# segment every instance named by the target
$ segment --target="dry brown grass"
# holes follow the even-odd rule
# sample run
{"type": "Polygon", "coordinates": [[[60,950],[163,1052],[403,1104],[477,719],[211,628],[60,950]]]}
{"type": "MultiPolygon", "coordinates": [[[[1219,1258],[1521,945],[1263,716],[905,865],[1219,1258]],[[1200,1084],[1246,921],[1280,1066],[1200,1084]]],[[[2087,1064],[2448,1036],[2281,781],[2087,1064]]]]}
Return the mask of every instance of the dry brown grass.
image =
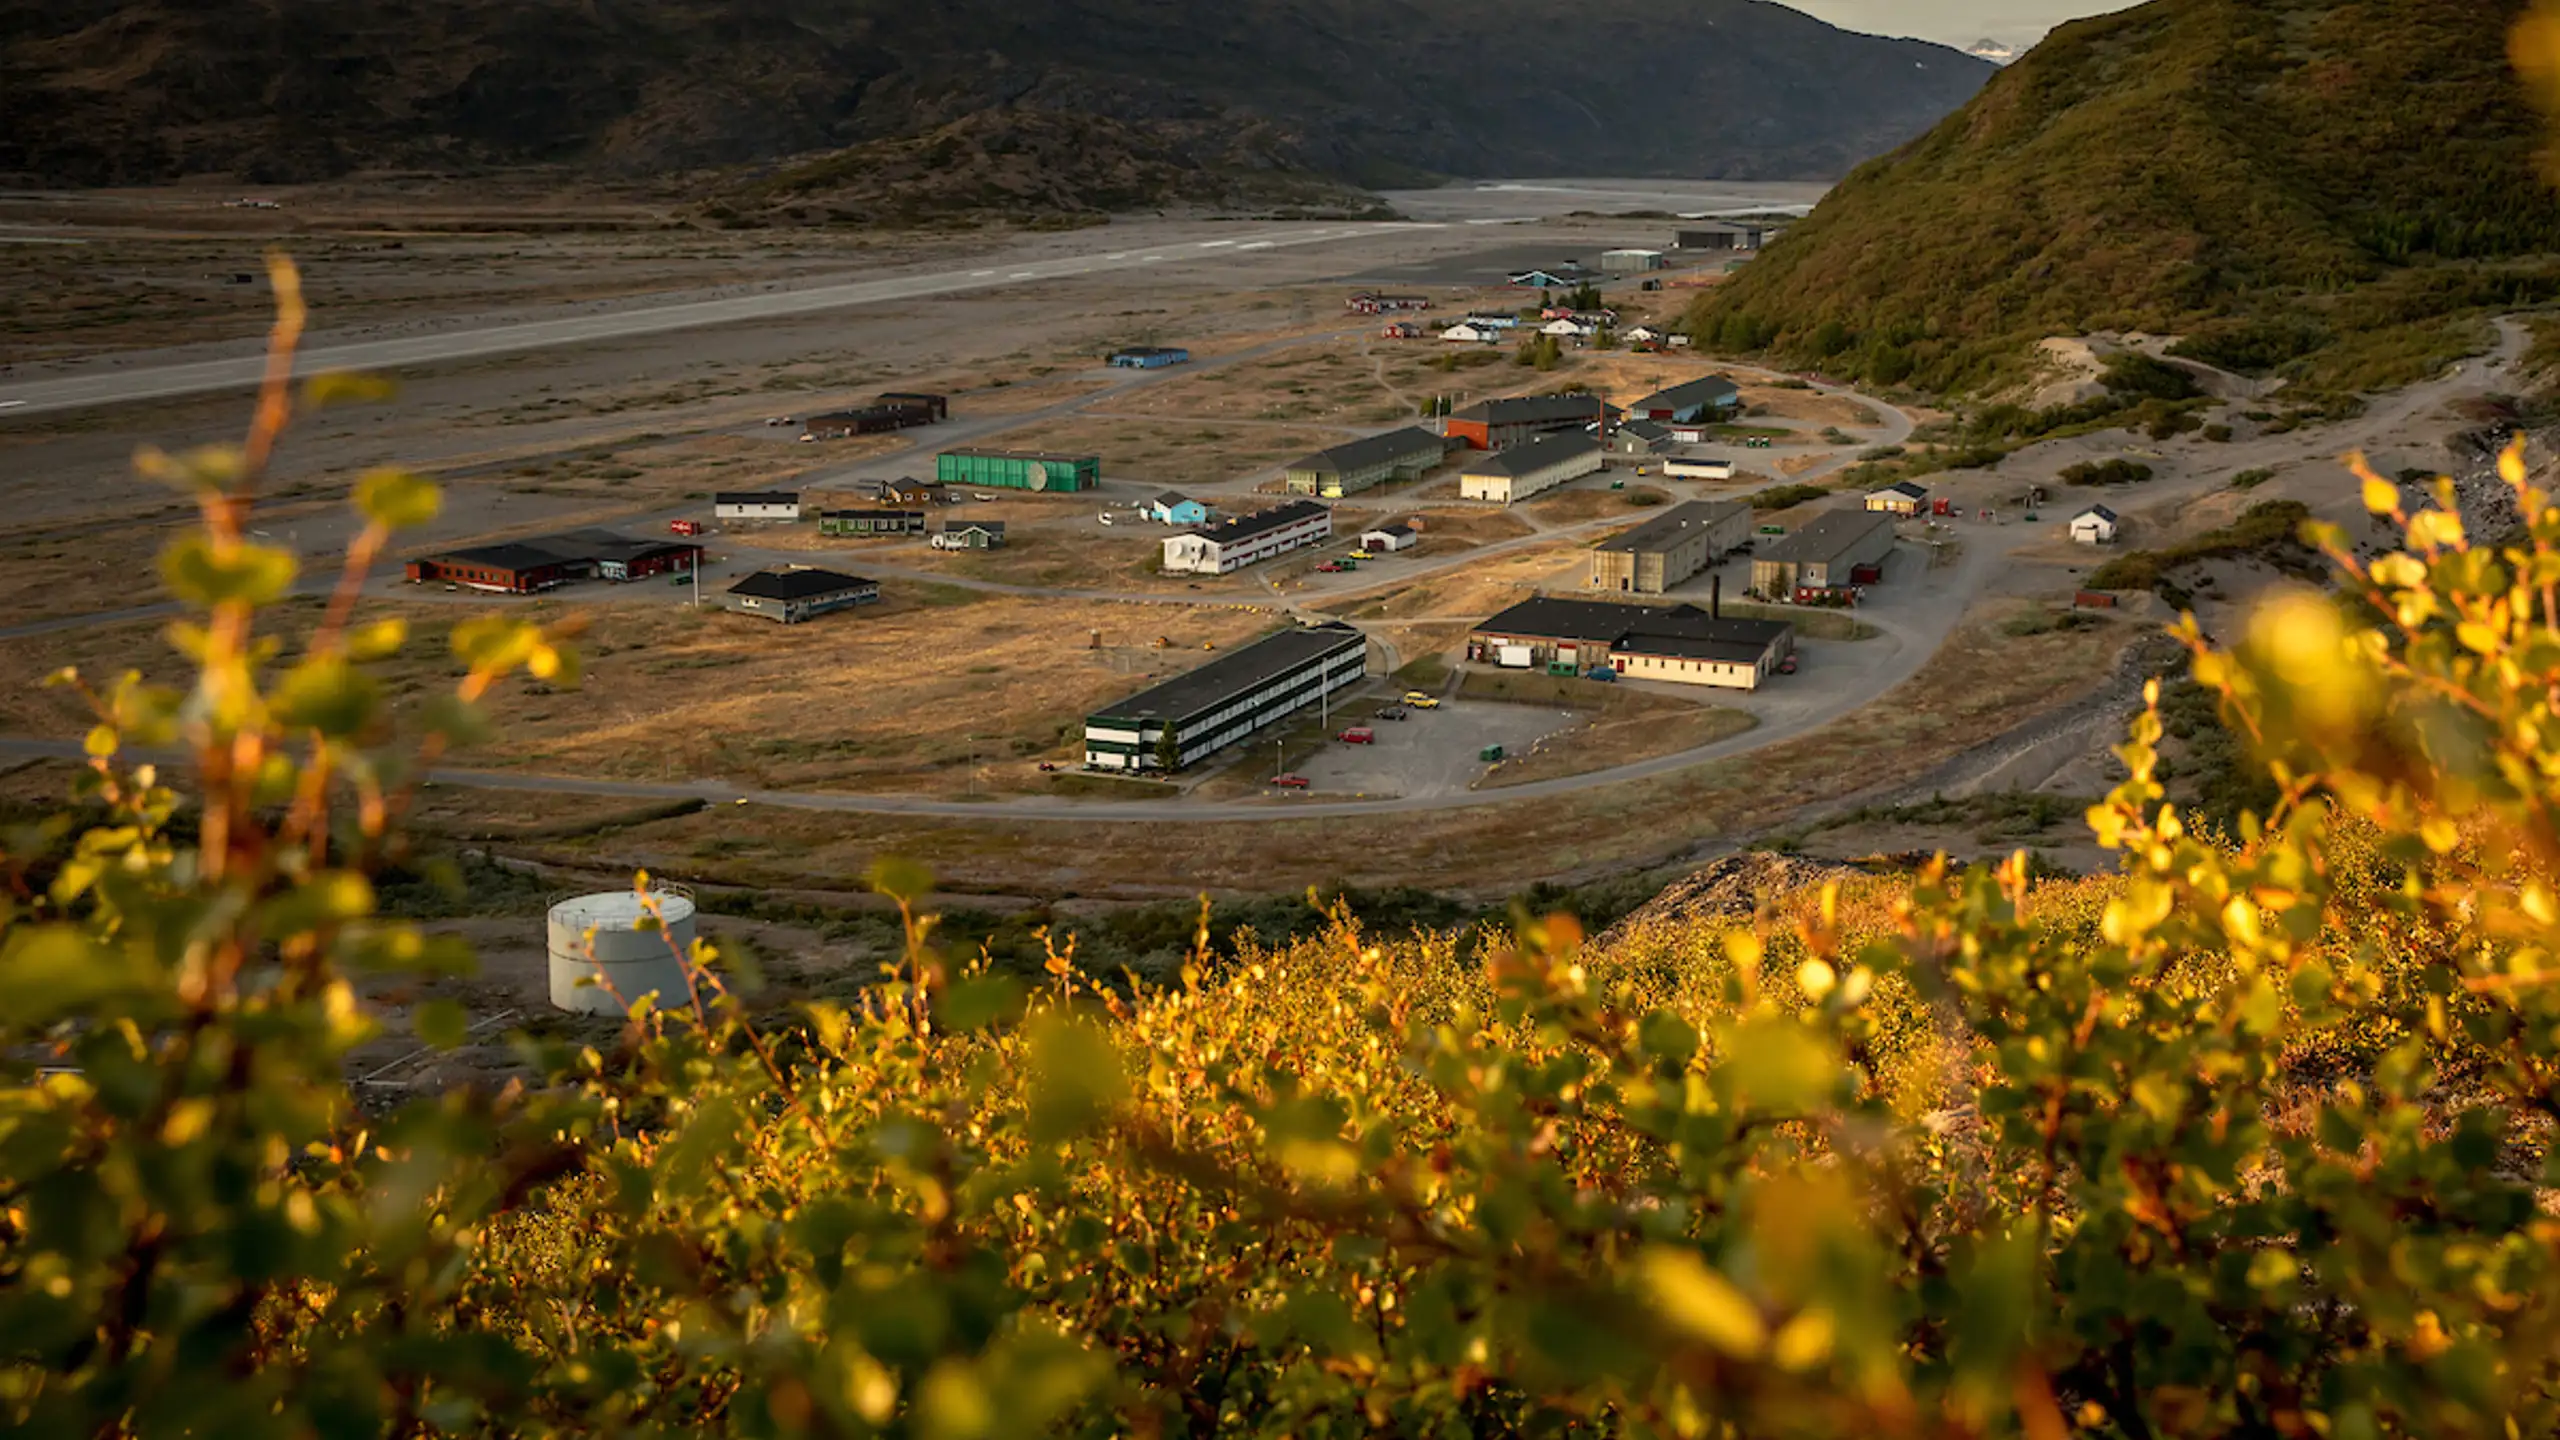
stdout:
{"type": "Polygon", "coordinates": [[[1516,515],[1500,509],[1481,508],[1417,510],[1410,518],[1420,521],[1423,548],[1440,541],[1452,546],[1477,546],[1515,539],[1534,533],[1534,527],[1516,515]]]}
{"type": "Polygon", "coordinates": [[[1396,423],[1413,414],[1413,404],[1404,398],[1388,364],[1371,359],[1371,341],[1321,341],[1213,372],[1163,381],[1115,403],[1111,408],[1127,415],[1342,425],[1382,425],[1396,423]]]}
{"type": "Polygon", "coordinates": [[[1758,721],[1746,712],[1627,686],[1525,672],[1470,670],[1461,682],[1461,697],[1573,709],[1584,717],[1568,729],[1550,735],[1525,752],[1508,756],[1474,786],[1480,790],[1497,790],[1542,780],[1587,774],[1708,744],[1754,728],[1758,721]]]}
{"type": "Polygon", "coordinates": [[[1445,620],[1473,622],[1542,590],[1572,590],[1582,585],[1588,571],[1582,543],[1563,539],[1552,544],[1528,547],[1465,568],[1460,572],[1438,574],[1329,603],[1325,608],[1357,620],[1445,620]]]}
{"type": "Polygon", "coordinates": [[[1777,462],[1777,468],[1782,476],[1791,478],[1829,462],[1836,457],[1834,452],[1822,452],[1784,457],[1777,462]]]}
{"type": "Polygon", "coordinates": [[[1773,385],[1744,383],[1738,386],[1745,410],[1770,416],[1801,420],[1820,425],[1851,427],[1874,424],[1880,417],[1860,414],[1866,408],[1854,401],[1814,391],[1786,388],[1773,385]]]}
{"type": "Polygon", "coordinates": [[[894,853],[925,861],[956,887],[1010,888],[1068,883],[1084,894],[1151,898],[1200,892],[1262,893],[1354,877],[1367,884],[1409,883],[1458,890],[1509,889],[1531,877],[1597,873],[1661,860],[1691,843],[1778,824],[1803,807],[1887,779],[1873,765],[1876,754],[1892,754],[1899,773],[1925,767],[2087,691],[2127,636],[2102,630],[2013,639],[1970,621],[1942,655],[1873,708],[1801,738],[1673,775],[1515,806],[1422,813],[1375,825],[1279,815],[1247,824],[1139,825],[1009,819],[997,825],[871,817],[851,826],[841,817],[768,810],[756,816],[772,854],[750,865],[702,852],[736,827],[730,816],[690,816],[647,827],[645,838],[625,837],[620,848],[678,874],[782,885],[807,874],[856,874],[875,854],[894,853]]]}
{"type": "Polygon", "coordinates": [[[1610,490],[1604,480],[1597,488],[1574,488],[1542,494],[1519,507],[1548,525],[1570,525],[1621,514],[1637,519],[1668,502],[1669,493],[1649,485],[1632,484],[1624,491],[1610,490]]]}

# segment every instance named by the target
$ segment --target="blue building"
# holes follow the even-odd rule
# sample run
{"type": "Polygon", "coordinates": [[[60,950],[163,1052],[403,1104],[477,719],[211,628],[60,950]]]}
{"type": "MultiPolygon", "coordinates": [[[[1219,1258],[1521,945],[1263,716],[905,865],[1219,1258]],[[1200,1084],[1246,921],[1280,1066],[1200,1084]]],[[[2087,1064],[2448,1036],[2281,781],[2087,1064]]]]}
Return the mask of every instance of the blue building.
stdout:
{"type": "Polygon", "coordinates": [[[1124,349],[1111,355],[1108,362],[1112,367],[1147,369],[1159,368],[1187,362],[1190,358],[1187,348],[1175,347],[1143,346],[1124,349]]]}
{"type": "Polygon", "coordinates": [[[1146,507],[1146,513],[1150,519],[1169,525],[1200,525],[1208,523],[1212,513],[1210,507],[1198,500],[1167,490],[1151,498],[1146,507]]]}

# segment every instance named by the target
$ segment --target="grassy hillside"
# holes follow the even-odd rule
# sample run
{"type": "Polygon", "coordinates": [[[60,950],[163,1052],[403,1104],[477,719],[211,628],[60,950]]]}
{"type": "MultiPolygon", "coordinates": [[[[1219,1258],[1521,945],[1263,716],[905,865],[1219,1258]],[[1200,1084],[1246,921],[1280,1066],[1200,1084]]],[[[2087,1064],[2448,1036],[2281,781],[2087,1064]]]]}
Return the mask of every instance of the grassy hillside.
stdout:
{"type": "Polygon", "coordinates": [[[2560,286],[2544,256],[2560,248],[2560,206],[2535,176],[2539,121],[2506,64],[2506,35],[2524,0],[2159,0],[2063,28],[1922,139],[1857,171],[1805,222],[1693,313],[1692,324],[1732,348],[1764,348],[1878,381],[1944,389],[1975,388],[2016,372],[2035,338],[2104,328],[2186,333],[2194,357],[2248,371],[2290,369],[2315,388],[2354,388],[2404,382],[2477,341],[2469,312],[2549,298],[2560,286]]]}
{"type": "Polygon", "coordinates": [[[1156,0],[374,0],[0,0],[0,173],[48,183],[125,183],[214,171],[283,182],[370,166],[559,163],[630,172],[755,161],[919,136],[975,115],[1011,111],[1107,120],[1183,137],[1218,130],[1315,173],[1370,185],[1439,174],[1833,175],[1916,134],[1973,94],[1992,67],[1944,46],[1850,34],[1760,0],[1247,0],[1199,6],[1156,0]]]}

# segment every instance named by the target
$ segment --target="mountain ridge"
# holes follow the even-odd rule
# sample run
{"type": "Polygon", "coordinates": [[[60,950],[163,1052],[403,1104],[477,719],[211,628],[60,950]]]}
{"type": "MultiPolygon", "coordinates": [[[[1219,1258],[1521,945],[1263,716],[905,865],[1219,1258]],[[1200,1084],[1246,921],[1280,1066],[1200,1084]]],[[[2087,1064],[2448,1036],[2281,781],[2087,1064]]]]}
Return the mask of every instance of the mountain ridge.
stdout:
{"type": "Polygon", "coordinates": [[[1552,0],[1242,0],[1213,7],[1152,0],[407,0],[0,0],[0,171],[68,185],[146,183],[206,172],[284,183],[382,166],[568,164],[621,174],[758,162],[913,136],[989,111],[1059,112],[1142,126],[1275,130],[1293,167],[1358,183],[1409,182],[1420,174],[1620,173],[1729,178],[1830,175],[1909,137],[1972,94],[1992,68],[1947,47],[1853,35],[1763,0],[1597,0],[1564,13],[1552,0]]]}
{"type": "Polygon", "coordinates": [[[2464,313],[2550,297],[2556,289],[2545,258],[2560,249],[2560,204],[2534,171],[2543,131],[2505,60],[2505,33],[2527,0],[2154,0],[2148,5],[2063,26],[1925,136],[1851,173],[1806,220],[1691,313],[1692,326],[1730,348],[1770,351],[1872,381],[1960,391],[2016,377],[2024,350],[2045,335],[2111,330],[2184,334],[2194,358],[2254,373],[2278,371],[2341,390],[2403,382],[2473,343],[2464,313]]]}

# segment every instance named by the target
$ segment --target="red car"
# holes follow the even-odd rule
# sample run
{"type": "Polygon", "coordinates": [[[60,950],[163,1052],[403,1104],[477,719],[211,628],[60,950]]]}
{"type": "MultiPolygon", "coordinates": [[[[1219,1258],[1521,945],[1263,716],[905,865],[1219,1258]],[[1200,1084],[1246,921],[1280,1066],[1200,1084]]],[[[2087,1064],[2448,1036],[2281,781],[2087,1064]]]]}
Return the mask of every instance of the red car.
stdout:
{"type": "Polygon", "coordinates": [[[1307,777],[1297,774],[1282,774],[1273,778],[1270,783],[1278,787],[1303,790],[1309,788],[1310,782],[1307,777]]]}
{"type": "Polygon", "coordinates": [[[1796,655],[1790,654],[1782,658],[1777,673],[1791,675],[1798,672],[1798,660],[1796,655]]]}
{"type": "Polygon", "coordinates": [[[674,535],[693,536],[701,533],[702,527],[699,522],[687,519],[679,519],[670,522],[669,529],[674,535]]]}
{"type": "Polygon", "coordinates": [[[1327,561],[1314,567],[1318,573],[1344,573],[1345,567],[1335,562],[1327,561]]]}
{"type": "Polygon", "coordinates": [[[1338,738],[1345,744],[1372,744],[1375,740],[1374,731],[1368,727],[1351,727],[1340,733],[1338,738]]]}

